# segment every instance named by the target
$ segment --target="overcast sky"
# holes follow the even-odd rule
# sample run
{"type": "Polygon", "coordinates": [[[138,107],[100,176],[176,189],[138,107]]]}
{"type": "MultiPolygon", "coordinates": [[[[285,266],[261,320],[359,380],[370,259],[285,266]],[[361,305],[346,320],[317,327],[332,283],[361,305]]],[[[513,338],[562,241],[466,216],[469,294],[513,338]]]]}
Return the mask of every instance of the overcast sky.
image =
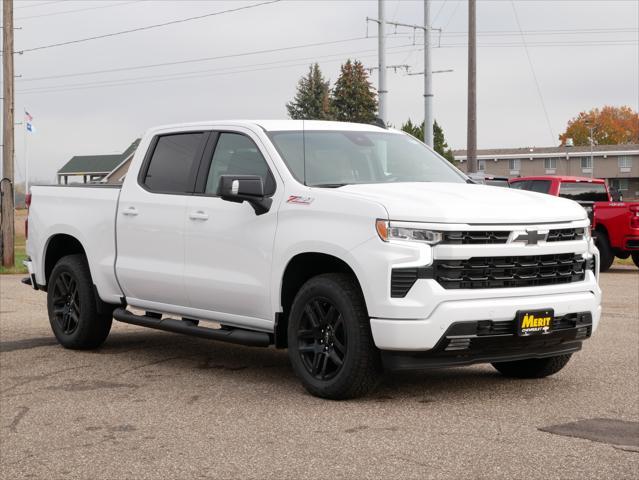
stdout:
{"type": "MultiPolygon", "coordinates": [[[[367,66],[377,65],[376,38],[366,38],[366,17],[377,17],[377,0],[341,1],[284,0],[276,3],[173,25],[16,55],[16,121],[23,121],[23,108],[31,113],[36,132],[25,137],[32,181],[53,181],[55,172],[73,155],[119,153],[150,126],[176,122],[241,118],[286,118],[285,103],[293,97],[297,81],[315,58],[327,78],[334,81],[345,58],[358,58],[367,66]],[[135,67],[223,56],[228,57],[140,69],[135,67]],[[336,43],[264,53],[255,52],[325,42],[336,43]],[[84,73],[119,69],[109,73],[84,73]]],[[[478,51],[478,147],[483,148],[555,145],[568,120],[583,110],[605,105],[629,105],[639,111],[639,0],[514,1],[514,5],[524,36],[522,40],[511,1],[477,1],[478,51]],[[522,44],[526,40],[530,61],[522,44]]],[[[263,1],[184,1],[15,0],[16,51],[172,21],[253,4],[263,1]]],[[[466,0],[431,1],[433,27],[442,29],[441,37],[434,32],[433,70],[453,69],[434,76],[435,114],[452,148],[466,148],[467,8],[466,0]]],[[[423,77],[388,71],[388,120],[397,127],[408,118],[423,121],[423,77]]],[[[388,64],[409,64],[413,73],[423,71],[422,39],[409,29],[400,28],[387,40],[388,64]]],[[[423,22],[423,1],[387,1],[387,19],[416,25],[423,22]]],[[[16,177],[24,178],[24,131],[20,125],[16,131],[16,177]]],[[[368,36],[376,36],[376,25],[369,24],[368,36]]],[[[377,72],[372,73],[373,85],[377,84],[377,72]]]]}

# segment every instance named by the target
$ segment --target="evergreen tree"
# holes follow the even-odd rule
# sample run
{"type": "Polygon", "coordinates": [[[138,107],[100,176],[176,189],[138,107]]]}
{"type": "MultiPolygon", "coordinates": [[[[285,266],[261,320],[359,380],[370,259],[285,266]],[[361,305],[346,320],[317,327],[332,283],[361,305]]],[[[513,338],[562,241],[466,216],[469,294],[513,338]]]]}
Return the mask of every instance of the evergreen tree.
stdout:
{"type": "Polygon", "coordinates": [[[377,105],[377,94],[368,79],[368,75],[360,61],[352,61],[349,59],[346,63],[342,65],[340,75],[336,82],[332,93],[331,104],[335,119],[339,121],[363,123],[370,124],[376,119],[377,105]]]}
{"type": "Polygon", "coordinates": [[[424,123],[422,122],[419,126],[413,123],[411,119],[407,119],[409,120],[401,126],[401,130],[408,133],[421,141],[424,139],[423,128],[424,123]]]}
{"type": "MultiPolygon", "coordinates": [[[[444,135],[443,130],[435,119],[433,127],[434,150],[445,158],[451,163],[455,163],[454,156],[452,150],[449,148],[444,135]]],[[[421,141],[424,141],[424,123],[422,122],[419,126],[415,124],[410,119],[402,125],[401,130],[410,134],[421,141]]]]}
{"type": "Polygon", "coordinates": [[[325,80],[320,70],[319,65],[316,63],[309,67],[308,75],[301,78],[298,83],[296,95],[293,100],[286,105],[289,117],[293,119],[322,120],[326,120],[331,119],[329,92],[329,81],[325,80]]]}
{"type": "Polygon", "coordinates": [[[455,162],[454,156],[452,150],[449,148],[444,135],[443,130],[435,119],[433,127],[433,133],[434,147],[435,151],[436,151],[450,162],[454,164],[455,162]]]}

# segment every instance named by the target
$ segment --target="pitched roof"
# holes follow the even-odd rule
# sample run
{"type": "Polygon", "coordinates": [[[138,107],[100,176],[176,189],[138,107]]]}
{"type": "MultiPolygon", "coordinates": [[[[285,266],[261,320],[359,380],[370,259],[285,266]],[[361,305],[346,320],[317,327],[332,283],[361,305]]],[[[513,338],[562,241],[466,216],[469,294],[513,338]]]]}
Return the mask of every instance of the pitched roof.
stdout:
{"type": "MultiPolygon", "coordinates": [[[[485,156],[519,155],[526,157],[532,154],[558,154],[565,153],[573,155],[581,153],[590,154],[590,145],[584,146],[573,146],[541,147],[509,148],[487,149],[477,150],[477,154],[485,156]]],[[[612,145],[596,145],[592,148],[594,152],[627,151],[635,151],[639,150],[639,144],[616,144],[612,145]]],[[[454,156],[466,156],[466,150],[453,150],[454,156]]]]}
{"type": "Polygon", "coordinates": [[[135,151],[140,142],[140,139],[136,139],[122,154],[100,155],[73,156],[58,172],[58,174],[76,174],[80,175],[85,174],[108,174],[121,164],[124,160],[131,156],[135,151]]]}

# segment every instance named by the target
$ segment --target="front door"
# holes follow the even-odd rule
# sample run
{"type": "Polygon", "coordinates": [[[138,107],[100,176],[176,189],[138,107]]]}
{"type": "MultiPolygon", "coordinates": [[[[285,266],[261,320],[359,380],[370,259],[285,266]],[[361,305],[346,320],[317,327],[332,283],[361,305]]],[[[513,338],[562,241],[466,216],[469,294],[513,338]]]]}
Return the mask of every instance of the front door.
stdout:
{"type": "Polygon", "coordinates": [[[257,215],[249,203],[235,203],[223,200],[216,195],[221,175],[257,175],[262,177],[265,194],[273,196],[276,190],[275,179],[262,151],[258,146],[259,140],[249,132],[213,132],[215,145],[208,148],[210,159],[204,157],[200,171],[201,190],[187,200],[187,222],[185,228],[185,285],[191,306],[201,318],[210,318],[226,324],[258,328],[269,328],[273,323],[270,293],[270,276],[273,245],[277,223],[276,200],[268,213],[257,215]]]}
{"type": "Polygon", "coordinates": [[[119,202],[116,222],[117,234],[117,253],[116,268],[117,278],[129,304],[151,310],[155,309],[165,312],[174,311],[167,306],[186,307],[188,302],[183,283],[184,255],[184,233],[187,203],[193,192],[197,170],[209,133],[197,131],[157,136],[152,142],[138,178],[127,178],[119,202]]]}

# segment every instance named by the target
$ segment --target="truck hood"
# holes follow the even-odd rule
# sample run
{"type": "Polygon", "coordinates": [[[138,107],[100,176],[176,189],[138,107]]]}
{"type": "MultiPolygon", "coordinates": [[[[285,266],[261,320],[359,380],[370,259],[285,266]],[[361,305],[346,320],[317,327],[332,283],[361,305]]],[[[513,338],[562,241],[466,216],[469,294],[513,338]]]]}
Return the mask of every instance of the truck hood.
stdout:
{"type": "Polygon", "coordinates": [[[574,201],[543,194],[507,188],[473,184],[411,182],[402,183],[347,185],[336,190],[343,194],[356,196],[377,202],[385,207],[391,220],[422,222],[479,224],[544,223],[572,221],[586,219],[587,215],[584,209],[574,201]]]}

